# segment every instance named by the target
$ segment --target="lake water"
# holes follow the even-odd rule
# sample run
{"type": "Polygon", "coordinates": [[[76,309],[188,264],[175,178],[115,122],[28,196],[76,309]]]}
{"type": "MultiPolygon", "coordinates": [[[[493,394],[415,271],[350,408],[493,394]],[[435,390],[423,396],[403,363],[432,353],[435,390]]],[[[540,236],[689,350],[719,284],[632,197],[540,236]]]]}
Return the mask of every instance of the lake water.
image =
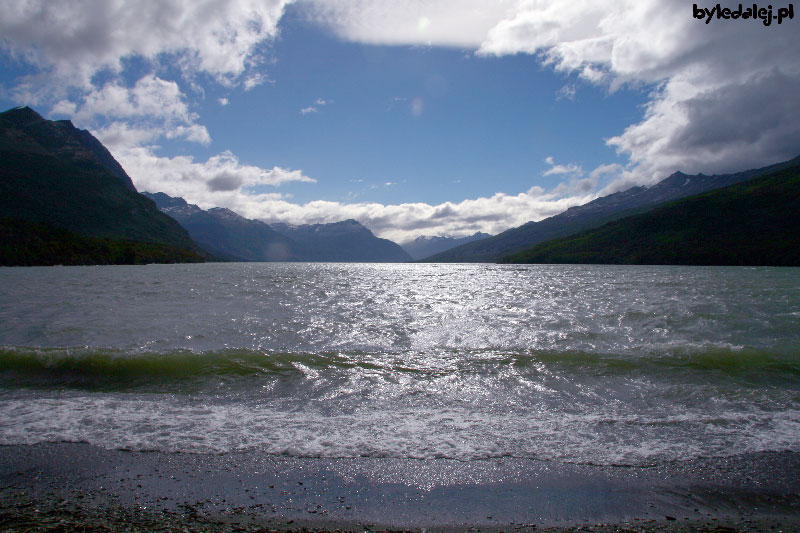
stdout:
{"type": "Polygon", "coordinates": [[[245,448],[302,457],[377,457],[473,459],[515,457],[598,464],[636,464],[764,451],[800,451],[800,269],[699,267],[391,264],[237,264],[0,268],[0,445],[61,441],[87,442],[108,448],[216,453],[245,448]]]}

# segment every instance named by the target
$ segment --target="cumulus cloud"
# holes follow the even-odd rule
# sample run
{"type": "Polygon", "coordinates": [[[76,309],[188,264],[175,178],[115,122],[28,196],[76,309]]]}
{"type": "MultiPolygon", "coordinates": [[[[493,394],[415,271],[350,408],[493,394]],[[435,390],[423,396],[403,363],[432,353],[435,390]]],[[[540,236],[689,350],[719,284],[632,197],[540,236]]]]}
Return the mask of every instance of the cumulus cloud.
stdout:
{"type": "MultiPolygon", "coordinates": [[[[54,113],[66,114],[79,123],[91,125],[99,120],[115,121],[107,128],[132,131],[136,129],[139,133],[133,137],[126,137],[130,141],[136,140],[137,144],[163,136],[167,138],[180,138],[207,145],[210,141],[210,135],[205,127],[197,123],[198,115],[190,110],[177,83],[161,79],[151,74],[141,78],[131,87],[124,86],[117,80],[109,82],[100,87],[91,89],[79,97],[75,97],[71,100],[61,100],[53,106],[54,113]]],[[[122,138],[115,138],[114,144],[120,145],[122,138]]]]}
{"type": "MultiPolygon", "coordinates": [[[[491,29],[479,52],[486,55],[536,53],[557,70],[577,73],[592,83],[605,84],[611,91],[626,85],[648,84],[652,89],[643,119],[607,141],[633,163],[625,180],[651,183],[678,169],[690,172],[725,172],[777,162],[797,155],[800,151],[799,111],[793,103],[800,80],[800,41],[795,24],[767,27],[753,20],[720,20],[708,25],[693,18],[691,4],[653,0],[580,0],[568,3],[540,0],[522,2],[517,12],[491,29]]],[[[721,4],[737,7],[732,1],[721,4]]]]}
{"type": "Polygon", "coordinates": [[[264,73],[256,72],[247,76],[243,83],[243,87],[245,91],[249,91],[262,84],[270,80],[264,73]]]}
{"type": "Polygon", "coordinates": [[[734,171],[747,168],[763,166],[793,157],[800,153],[800,112],[788,95],[800,92],[800,76],[789,74],[777,68],[764,73],[757,73],[739,83],[724,84],[699,90],[694,86],[684,92],[679,79],[672,79],[648,106],[646,117],[642,122],[630,126],[620,135],[609,139],[608,143],[627,155],[650,183],[674,170],[709,173],[734,171]]]}
{"type": "MultiPolygon", "coordinates": [[[[314,183],[316,180],[303,174],[300,170],[286,169],[276,166],[271,169],[265,169],[252,165],[242,164],[236,156],[229,151],[213,156],[204,162],[199,162],[188,156],[163,157],[156,154],[153,146],[142,146],[123,144],[115,147],[116,135],[137,135],[123,130],[97,131],[98,136],[105,145],[115,146],[114,155],[132,178],[138,189],[153,192],[164,192],[171,195],[184,197],[188,200],[206,207],[238,205],[236,197],[247,197],[249,202],[254,198],[266,198],[273,199],[277,196],[252,194],[251,189],[258,186],[278,186],[285,183],[294,182],[314,183]]],[[[279,193],[277,197],[283,198],[279,193]]]]}
{"type": "Polygon", "coordinates": [[[94,89],[83,98],[83,103],[74,114],[74,119],[83,120],[99,115],[118,118],[160,115],[170,122],[180,123],[193,121],[197,116],[190,112],[182,97],[178,84],[173,81],[166,81],[151,74],[143,77],[137,81],[133,87],[129,88],[122,86],[117,82],[110,82],[98,89],[94,89]]]}
{"type": "Polygon", "coordinates": [[[534,187],[529,190],[515,195],[499,193],[492,196],[434,205],[420,202],[389,205],[377,203],[346,203],[326,201],[315,201],[304,204],[293,203],[281,198],[252,195],[229,196],[223,205],[249,218],[255,218],[267,221],[281,221],[299,224],[333,222],[348,218],[356,219],[381,237],[403,242],[415,238],[421,234],[465,236],[480,231],[498,233],[510,227],[520,225],[533,219],[538,220],[559,213],[570,207],[584,203],[592,199],[591,195],[560,197],[552,192],[547,193],[539,187],[534,187]]]}
{"type": "Polygon", "coordinates": [[[11,1],[4,5],[0,26],[3,48],[17,57],[35,64],[79,85],[89,86],[93,75],[104,68],[119,73],[125,59],[136,56],[157,62],[166,55],[186,71],[207,73],[226,83],[234,83],[254,61],[258,61],[256,46],[277,33],[277,26],[287,0],[230,0],[223,2],[208,0],[170,0],[131,2],[124,0],[39,0],[11,1]]]}

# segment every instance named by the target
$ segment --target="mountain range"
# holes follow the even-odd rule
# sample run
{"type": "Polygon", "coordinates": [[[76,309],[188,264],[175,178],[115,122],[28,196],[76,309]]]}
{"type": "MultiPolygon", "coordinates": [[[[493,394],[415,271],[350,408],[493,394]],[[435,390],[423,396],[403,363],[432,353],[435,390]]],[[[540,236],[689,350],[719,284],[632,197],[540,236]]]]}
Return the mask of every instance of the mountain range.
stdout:
{"type": "Polygon", "coordinates": [[[408,261],[412,258],[392,241],[375,237],[370,230],[353,219],[334,223],[294,226],[282,223],[268,224],[262,221],[247,219],[226,208],[213,208],[204,210],[178,197],[173,197],[160,193],[142,193],[154,201],[159,209],[179,222],[196,242],[209,252],[222,259],[234,261],[327,261],[350,262],[399,262],[408,261]]]}
{"type": "Polygon", "coordinates": [[[291,261],[300,259],[299,247],[287,238],[271,229],[268,225],[260,221],[248,220],[225,208],[215,208],[204,210],[195,205],[187,203],[183,198],[169,196],[160,192],[156,193],[142,192],[143,195],[151,199],[162,212],[176,220],[202,248],[220,259],[228,261],[291,261]]]}
{"type": "Polygon", "coordinates": [[[29,107],[20,107],[0,113],[0,265],[101,264],[202,261],[209,259],[235,261],[407,261],[411,259],[397,244],[374,236],[369,230],[354,220],[325,224],[293,226],[249,220],[225,208],[201,209],[180,199],[161,194],[140,194],[126,172],[105,147],[87,131],[76,128],[69,120],[53,121],[45,119],[29,107]]]}
{"type": "Polygon", "coordinates": [[[481,233],[459,239],[448,237],[420,237],[405,244],[406,250],[390,240],[380,239],[354,219],[325,224],[292,225],[247,219],[226,208],[205,209],[162,193],[138,193],[130,177],[105,147],[87,131],[76,128],[70,121],[48,121],[26,106],[0,113],[0,265],[107,264],[217,260],[240,261],[327,261],[402,262],[422,257],[429,262],[574,262],[796,265],[800,231],[796,214],[800,158],[754,170],[725,175],[689,175],[677,172],[653,186],[632,188],[605,196],[538,222],[530,222],[492,237],[481,233]]]}
{"type": "Polygon", "coordinates": [[[446,251],[461,245],[491,237],[488,233],[477,232],[467,237],[457,238],[450,236],[420,236],[413,240],[401,244],[401,247],[415,260],[423,259],[432,255],[446,251]]]}
{"type": "Polygon", "coordinates": [[[426,258],[425,262],[496,262],[507,256],[527,249],[537,244],[601,226],[605,223],[648,210],[662,203],[698,194],[748,180],[796,165],[800,162],[800,157],[789,161],[766,167],[732,174],[718,175],[687,175],[679,171],[650,187],[639,186],[598,198],[581,206],[573,207],[561,213],[537,222],[529,222],[521,226],[507,230],[493,237],[462,245],[426,258]]]}
{"type": "Polygon", "coordinates": [[[595,229],[540,244],[530,249],[504,258],[501,262],[514,263],[647,264],[800,266],[800,217],[797,212],[800,201],[800,160],[796,159],[795,163],[744,182],[660,205],[652,210],[613,221],[595,229]]]}
{"type": "Polygon", "coordinates": [[[373,236],[371,231],[353,219],[343,221],[325,224],[290,225],[283,223],[273,223],[270,227],[302,246],[304,259],[308,261],[371,262],[408,262],[412,258],[395,242],[373,236]]]}
{"type": "Polygon", "coordinates": [[[107,150],[87,131],[78,129],[69,121],[48,121],[27,106],[0,113],[0,250],[0,264],[13,265],[44,264],[80,264],[202,261],[204,253],[174,220],[158,211],[154,204],[137,192],[130,178],[107,150]]]}

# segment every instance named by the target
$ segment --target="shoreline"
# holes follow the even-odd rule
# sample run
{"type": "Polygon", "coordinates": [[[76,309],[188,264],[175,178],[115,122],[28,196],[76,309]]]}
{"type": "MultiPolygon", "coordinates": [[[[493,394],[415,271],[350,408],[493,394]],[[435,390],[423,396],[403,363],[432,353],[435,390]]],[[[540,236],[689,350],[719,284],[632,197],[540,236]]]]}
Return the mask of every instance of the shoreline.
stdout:
{"type": "Polygon", "coordinates": [[[302,458],[268,455],[252,450],[215,455],[107,450],[86,443],[48,443],[44,444],[0,446],[0,530],[133,530],[241,531],[246,530],[375,531],[379,530],[450,531],[581,530],[602,531],[713,531],[800,530],[800,453],[768,452],[713,459],[699,459],[642,467],[596,466],[510,458],[473,461],[372,458],[302,458]]]}

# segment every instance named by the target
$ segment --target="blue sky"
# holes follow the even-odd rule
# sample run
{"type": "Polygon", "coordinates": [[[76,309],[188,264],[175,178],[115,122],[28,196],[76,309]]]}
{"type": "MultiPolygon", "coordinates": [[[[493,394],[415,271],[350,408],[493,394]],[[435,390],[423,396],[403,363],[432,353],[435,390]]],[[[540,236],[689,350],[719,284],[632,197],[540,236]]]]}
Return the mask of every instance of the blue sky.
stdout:
{"type": "Polygon", "coordinates": [[[121,0],[13,1],[0,27],[0,106],[30,105],[49,119],[67,118],[94,133],[122,163],[140,190],[164,191],[205,207],[226,206],[248,217],[302,223],[356,218],[379,235],[402,241],[421,235],[466,235],[480,230],[492,233],[547,216],[632,184],[650,184],[677,170],[708,173],[734,171],[774,163],[800,154],[800,117],[795,104],[800,84],[799,21],[785,21],[781,26],[692,20],[691,4],[678,1],[474,1],[263,0],[128,2],[121,0]]]}
{"type": "Polygon", "coordinates": [[[497,58],[478,57],[468,50],[419,46],[379,46],[345,42],[289,14],[281,20],[281,34],[269,51],[276,61],[269,69],[271,81],[250,91],[219,91],[219,97],[228,98],[228,106],[220,107],[215,99],[205,101],[202,114],[213,137],[205,155],[230,148],[243,160],[254,164],[298,168],[319,180],[316,185],[291,187],[297,201],[313,200],[440,203],[490,195],[498,191],[519,192],[537,184],[549,188],[558,185],[558,176],[541,176],[550,166],[544,160],[550,155],[557,161],[577,161],[589,167],[619,159],[603,141],[643,114],[643,91],[620,91],[614,94],[544,68],[530,54],[497,58]],[[578,87],[572,100],[558,95],[565,85],[578,87]]]}

